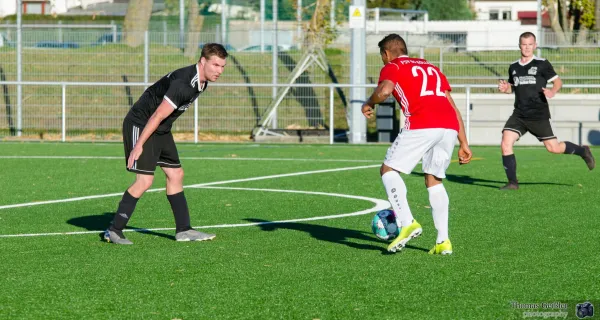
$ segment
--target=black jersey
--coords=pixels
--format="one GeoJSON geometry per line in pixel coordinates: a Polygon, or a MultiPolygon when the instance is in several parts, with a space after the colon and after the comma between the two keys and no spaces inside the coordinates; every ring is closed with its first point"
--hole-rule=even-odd
{"type": "Polygon", "coordinates": [[[146,89],[142,95],[130,110],[125,119],[130,122],[141,127],[145,126],[149,119],[164,99],[175,109],[167,118],[162,121],[155,132],[159,134],[170,132],[173,122],[190,107],[194,100],[207,88],[207,82],[199,83],[199,71],[196,64],[173,71],[164,76],[150,87],[146,89]]]}
{"type": "Polygon", "coordinates": [[[525,64],[521,64],[520,60],[511,64],[509,68],[509,78],[508,82],[512,85],[512,89],[515,95],[514,114],[518,117],[526,119],[550,119],[550,113],[547,100],[542,89],[546,87],[547,83],[557,78],[558,76],[549,61],[534,56],[531,61],[525,64]]]}

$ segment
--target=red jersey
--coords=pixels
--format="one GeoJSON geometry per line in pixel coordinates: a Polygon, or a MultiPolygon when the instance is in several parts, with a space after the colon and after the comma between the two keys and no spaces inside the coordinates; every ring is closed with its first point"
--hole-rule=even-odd
{"type": "Polygon", "coordinates": [[[379,83],[385,80],[392,81],[395,85],[393,94],[400,105],[406,118],[404,129],[410,129],[444,128],[459,131],[459,124],[455,110],[445,95],[445,90],[450,92],[451,88],[444,74],[435,66],[426,60],[401,56],[387,63],[382,69],[380,74],[379,83]]]}

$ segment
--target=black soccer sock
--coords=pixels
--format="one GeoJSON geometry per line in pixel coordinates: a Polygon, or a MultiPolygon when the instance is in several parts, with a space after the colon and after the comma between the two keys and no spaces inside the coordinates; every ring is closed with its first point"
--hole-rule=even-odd
{"type": "Polygon", "coordinates": [[[585,152],[585,149],[581,146],[580,146],[568,141],[565,141],[565,149],[564,154],[575,154],[581,156],[583,156],[585,152]]]}
{"type": "Polygon", "coordinates": [[[118,231],[120,232],[124,229],[132,215],[137,203],[139,199],[134,197],[127,191],[125,191],[120,202],[116,213],[111,224],[110,229],[114,231],[118,231]]]}
{"type": "Polygon", "coordinates": [[[176,227],[176,232],[180,232],[185,231],[191,229],[190,217],[187,202],[183,191],[176,194],[170,195],[166,195],[169,201],[174,215],[176,227]]]}
{"type": "Polygon", "coordinates": [[[509,182],[511,182],[518,183],[516,171],[517,167],[516,159],[514,154],[503,156],[502,155],[502,160],[505,171],[509,182]]]}

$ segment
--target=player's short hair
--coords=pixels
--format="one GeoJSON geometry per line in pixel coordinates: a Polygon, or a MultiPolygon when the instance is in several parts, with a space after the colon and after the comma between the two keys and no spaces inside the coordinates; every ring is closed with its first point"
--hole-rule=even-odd
{"type": "Polygon", "coordinates": [[[536,39],[536,35],[531,32],[525,32],[521,34],[519,38],[519,43],[521,43],[521,39],[528,38],[533,38],[535,43],[536,39]]]}
{"type": "Polygon", "coordinates": [[[228,55],[227,51],[226,50],[223,45],[216,43],[208,43],[203,46],[201,53],[201,58],[203,57],[208,60],[211,56],[216,56],[222,59],[226,59],[228,55]]]}
{"type": "Polygon", "coordinates": [[[387,50],[395,54],[404,55],[408,54],[406,43],[400,35],[396,34],[389,34],[382,39],[378,44],[380,50],[380,54],[387,50]]]}

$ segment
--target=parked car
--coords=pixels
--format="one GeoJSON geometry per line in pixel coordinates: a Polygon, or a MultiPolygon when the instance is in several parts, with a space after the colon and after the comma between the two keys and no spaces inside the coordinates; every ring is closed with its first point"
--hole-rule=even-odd
{"type": "MultiPolygon", "coordinates": [[[[225,44],[224,46],[225,48],[228,52],[232,52],[237,51],[234,47],[229,44],[225,44]]],[[[204,48],[202,47],[206,44],[204,42],[200,42],[198,47],[200,48],[204,48]]]]}
{"type": "MultiPolygon", "coordinates": [[[[250,45],[239,49],[238,51],[243,52],[260,52],[261,50],[261,46],[259,45],[250,45]]],[[[288,45],[278,45],[277,47],[279,52],[288,51],[296,48],[294,47],[296,46],[288,45]]],[[[264,51],[268,51],[268,52],[272,51],[273,46],[271,45],[264,45],[264,51]]]]}
{"type": "Polygon", "coordinates": [[[122,38],[121,34],[117,32],[116,41],[114,41],[114,37],[113,33],[106,33],[99,37],[94,44],[95,45],[103,45],[112,43],[121,42],[122,38]]]}
{"type": "Polygon", "coordinates": [[[75,49],[80,47],[79,43],[69,42],[48,41],[40,41],[35,44],[36,49],[37,48],[52,48],[71,49],[75,49]]]}

